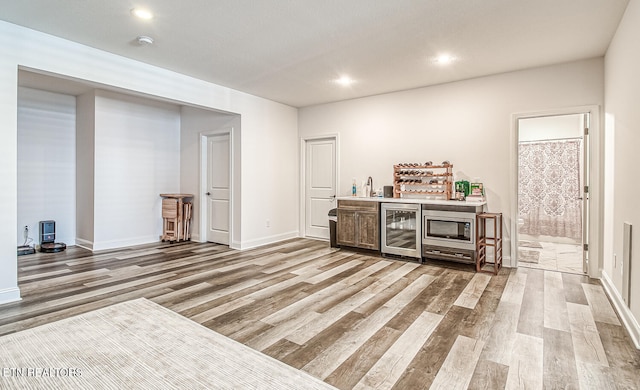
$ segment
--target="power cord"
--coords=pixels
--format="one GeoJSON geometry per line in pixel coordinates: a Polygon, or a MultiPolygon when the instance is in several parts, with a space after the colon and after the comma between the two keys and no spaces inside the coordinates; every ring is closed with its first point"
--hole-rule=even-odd
{"type": "Polygon", "coordinates": [[[26,224],[23,231],[23,237],[25,241],[24,242],[23,246],[26,246],[32,243],[33,241],[33,239],[29,237],[29,228],[26,224]]]}

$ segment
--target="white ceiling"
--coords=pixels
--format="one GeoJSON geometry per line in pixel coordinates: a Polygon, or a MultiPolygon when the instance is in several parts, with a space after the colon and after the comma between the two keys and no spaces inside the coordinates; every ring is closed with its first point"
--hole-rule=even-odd
{"type": "Polygon", "coordinates": [[[604,56],[629,0],[184,0],[0,0],[0,19],[262,97],[298,107],[426,86],[492,74],[595,57],[604,56]],[[156,16],[149,22],[132,17],[130,9],[141,6],[147,6],[156,16]],[[459,59],[448,67],[436,65],[430,59],[446,51],[459,59]],[[345,89],[332,81],[345,74],[357,81],[345,89]],[[156,42],[151,46],[140,46],[135,39],[139,35],[150,35],[156,42]]]}

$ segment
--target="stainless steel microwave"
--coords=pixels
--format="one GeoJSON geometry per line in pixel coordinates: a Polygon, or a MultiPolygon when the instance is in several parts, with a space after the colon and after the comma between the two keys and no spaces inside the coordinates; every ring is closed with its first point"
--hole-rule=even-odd
{"type": "Polygon", "coordinates": [[[476,213],[433,210],[423,210],[423,222],[422,231],[423,237],[422,241],[424,245],[428,245],[471,250],[475,250],[476,213]]]}

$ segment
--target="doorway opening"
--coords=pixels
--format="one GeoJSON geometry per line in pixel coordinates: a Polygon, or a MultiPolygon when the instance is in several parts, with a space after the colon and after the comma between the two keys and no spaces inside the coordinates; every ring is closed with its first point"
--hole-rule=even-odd
{"type": "Polygon", "coordinates": [[[525,267],[582,274],[588,272],[588,215],[589,143],[588,134],[590,113],[569,114],[519,118],[517,124],[517,185],[518,189],[516,235],[517,265],[525,267]]]}

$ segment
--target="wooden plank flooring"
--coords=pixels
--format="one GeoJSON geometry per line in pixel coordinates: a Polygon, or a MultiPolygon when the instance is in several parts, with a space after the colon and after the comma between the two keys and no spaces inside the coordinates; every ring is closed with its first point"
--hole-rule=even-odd
{"type": "Polygon", "coordinates": [[[317,377],[341,389],[522,389],[637,389],[640,385],[640,358],[598,281],[582,276],[528,268],[504,269],[496,276],[474,273],[470,268],[444,263],[424,265],[327,247],[327,242],[296,239],[239,253],[222,245],[194,243],[158,244],[94,253],[73,246],[60,254],[38,254],[19,257],[19,280],[23,301],[0,306],[0,336],[143,296],[229,337],[317,377]]]}

